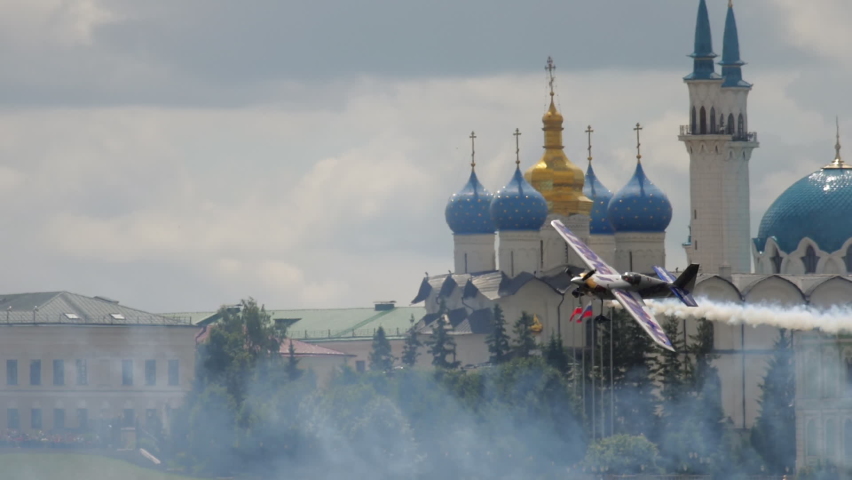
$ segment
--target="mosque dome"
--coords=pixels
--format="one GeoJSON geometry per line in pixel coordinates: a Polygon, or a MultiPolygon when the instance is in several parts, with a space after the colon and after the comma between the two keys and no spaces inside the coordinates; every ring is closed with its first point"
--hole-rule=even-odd
{"type": "Polygon", "coordinates": [[[663,233],[668,226],[672,218],[672,206],[666,195],[647,178],[639,160],[633,176],[624,187],[613,196],[609,203],[607,215],[616,232],[632,232],[663,233]]]}
{"type": "Polygon", "coordinates": [[[490,205],[491,217],[498,231],[511,231],[538,230],[543,226],[548,214],[548,206],[544,196],[535,189],[524,178],[518,166],[509,183],[496,193],[490,205]]]}
{"type": "Polygon", "coordinates": [[[526,171],[525,176],[526,180],[541,193],[546,200],[549,212],[565,216],[576,214],[588,215],[592,208],[592,201],[583,194],[584,174],[582,169],[571,162],[564,152],[562,143],[563,117],[556,108],[553,99],[553,92],[551,92],[551,100],[549,108],[542,118],[544,135],[544,152],[539,162],[534,165],[526,171]]]}
{"type": "Polygon", "coordinates": [[[614,234],[614,229],[608,217],[608,206],[614,194],[602,184],[596,176],[594,171],[590,162],[586,172],[583,193],[592,200],[593,204],[591,212],[590,233],[594,235],[610,235],[614,234]]]}
{"type": "Polygon", "coordinates": [[[852,166],[847,165],[840,159],[838,142],[836,159],[830,164],[797,181],[783,192],[772,204],[764,215],[760,224],[757,237],[754,241],[758,251],[763,251],[768,238],[774,238],[777,245],[785,254],[795,251],[803,238],[811,238],[822,251],[834,252],[840,249],[847,240],[852,237],[852,223],[847,220],[848,211],[852,211],[852,166]]]}
{"type": "Polygon", "coordinates": [[[490,214],[490,206],[493,196],[478,180],[475,171],[471,170],[470,178],[463,188],[458,192],[453,194],[448,200],[445,211],[445,218],[448,225],[454,234],[460,235],[471,234],[493,234],[496,230],[490,214]]]}

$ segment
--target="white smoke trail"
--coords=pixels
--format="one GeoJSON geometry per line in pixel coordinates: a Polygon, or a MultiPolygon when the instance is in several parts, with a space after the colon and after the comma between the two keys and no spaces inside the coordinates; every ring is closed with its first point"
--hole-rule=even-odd
{"type": "Polygon", "coordinates": [[[704,318],[711,321],[736,325],[743,324],[753,326],[765,325],[792,330],[818,330],[828,334],[848,333],[852,331],[852,309],[848,306],[835,306],[828,309],[820,309],[808,306],[786,306],[767,304],[740,304],[725,302],[717,302],[704,298],[696,299],[699,307],[689,307],[675,300],[646,300],[647,305],[656,314],[685,319],[697,319],[704,318]]]}

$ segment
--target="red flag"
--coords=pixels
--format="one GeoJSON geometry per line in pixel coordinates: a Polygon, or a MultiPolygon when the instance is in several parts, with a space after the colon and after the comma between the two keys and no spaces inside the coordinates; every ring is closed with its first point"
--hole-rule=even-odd
{"type": "Polygon", "coordinates": [[[582,313],[578,319],[577,318],[577,323],[581,323],[584,321],[582,320],[590,319],[593,315],[592,306],[590,303],[589,305],[585,307],[582,311],[582,313]]]}
{"type": "Polygon", "coordinates": [[[573,312],[569,320],[569,322],[579,321],[582,310],[582,307],[577,307],[573,312]]]}

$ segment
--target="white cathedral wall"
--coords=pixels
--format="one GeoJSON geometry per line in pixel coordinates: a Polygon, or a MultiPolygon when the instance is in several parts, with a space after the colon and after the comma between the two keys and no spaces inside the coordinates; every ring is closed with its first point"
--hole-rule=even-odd
{"type": "Polygon", "coordinates": [[[590,236],[590,225],[591,217],[587,215],[576,214],[567,217],[562,215],[549,214],[540,232],[543,250],[542,255],[542,270],[546,271],[553,268],[568,264],[576,266],[584,265],[581,259],[570,249],[562,238],[551,225],[551,220],[559,220],[584,242],[588,244],[590,236]]]}
{"type": "MultiPolygon", "coordinates": [[[[614,235],[589,235],[588,246],[603,259],[606,263],[615,267],[616,262],[615,258],[616,254],[616,243],[614,235]]],[[[581,262],[578,266],[584,266],[581,262]]]]}
{"type": "Polygon", "coordinates": [[[453,234],[454,246],[454,273],[465,273],[489,271],[496,269],[495,247],[495,234],[483,234],[461,235],[453,234]]]}
{"type": "Polygon", "coordinates": [[[522,272],[535,272],[540,270],[541,260],[541,233],[537,231],[501,231],[497,233],[497,268],[511,277],[515,277],[522,272]]]}
{"type": "Polygon", "coordinates": [[[642,233],[634,232],[624,233],[620,232],[615,234],[615,240],[616,246],[614,267],[621,272],[631,271],[649,274],[653,274],[653,266],[657,265],[665,268],[665,233],[642,233]]]}

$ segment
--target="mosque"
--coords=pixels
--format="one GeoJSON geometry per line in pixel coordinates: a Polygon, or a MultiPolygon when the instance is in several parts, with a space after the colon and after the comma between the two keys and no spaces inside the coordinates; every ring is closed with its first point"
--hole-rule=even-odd
{"type": "MultiPolygon", "coordinates": [[[[583,265],[550,225],[550,220],[559,219],[616,269],[653,274],[652,265],[666,266],[665,235],[673,214],[669,199],[650,179],[665,172],[644,170],[639,144],[641,126],[637,124],[637,158],[632,178],[614,193],[601,183],[592,166],[591,147],[585,172],[566,157],[562,140],[563,118],[553,102],[553,70],[549,59],[551,103],[543,116],[544,152],[539,162],[522,172],[520,154],[506,184],[492,194],[477,178],[473,156],[468,183],[448,200],[445,213],[454,243],[454,268],[451,274],[424,277],[413,303],[424,302],[427,314],[416,324],[421,333],[430,334],[442,307],[446,309],[440,321],[448,322],[458,344],[458,358],[464,364],[478,364],[489,359],[483,338],[489,332],[492,307],[499,304],[510,324],[524,312],[532,314],[541,341],[556,331],[576,353],[590,346],[592,335],[589,326],[568,320],[579,301],[569,293],[569,272],[583,270],[583,265]]],[[[741,304],[774,303],[782,306],[809,305],[819,308],[848,305],[852,292],[852,223],[844,217],[852,208],[852,167],[842,161],[838,131],[835,158],[785,190],[764,214],[755,238],[750,231],[749,161],[758,144],[757,134],[749,130],[747,100],[753,86],[744,79],[734,7],[729,1],[718,73],[705,0],[700,0],[695,31],[692,72],[682,78],[688,89],[687,123],[674,133],[685,146],[690,168],[690,228],[683,245],[689,262],[701,265],[695,296],[741,304]]],[[[797,464],[801,466],[827,459],[837,462],[852,457],[852,337],[796,332],[794,336],[797,371],[797,464]]],[[[722,382],[723,409],[732,424],[743,431],[752,427],[759,413],[760,387],[778,330],[769,326],[752,327],[714,323],[714,343],[722,382]]],[[[695,332],[695,323],[688,320],[683,325],[685,339],[695,332]]]]}

